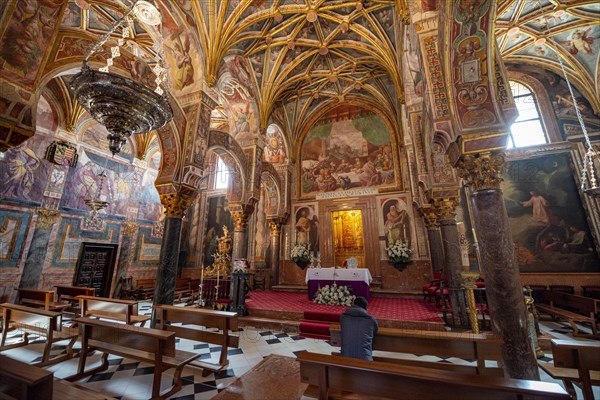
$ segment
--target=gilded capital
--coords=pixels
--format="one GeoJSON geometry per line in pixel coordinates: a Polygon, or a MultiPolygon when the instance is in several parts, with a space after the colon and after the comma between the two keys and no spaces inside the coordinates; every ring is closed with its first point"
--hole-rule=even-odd
{"type": "Polygon", "coordinates": [[[443,198],[433,198],[433,207],[435,211],[438,221],[444,219],[455,219],[456,215],[456,208],[459,203],[458,197],[445,197],[443,198]]]}
{"type": "Polygon", "coordinates": [[[242,211],[232,211],[231,214],[234,221],[234,228],[237,230],[245,230],[247,226],[247,215],[242,211]]]}
{"type": "Polygon", "coordinates": [[[461,278],[463,286],[467,288],[473,288],[475,285],[475,283],[480,276],[478,273],[464,272],[466,273],[461,273],[461,278]]]}
{"type": "Polygon", "coordinates": [[[440,225],[437,212],[431,204],[427,204],[422,207],[419,210],[423,218],[425,224],[428,230],[439,229],[440,225]]]}
{"type": "Polygon", "coordinates": [[[123,235],[126,236],[132,236],[139,224],[135,222],[131,221],[126,221],[121,224],[121,225],[123,229],[123,235]]]}
{"type": "Polygon", "coordinates": [[[37,222],[37,228],[47,230],[52,229],[52,227],[57,221],[57,217],[60,217],[60,212],[56,210],[44,208],[38,208],[36,211],[38,215],[37,222]]]}
{"type": "Polygon", "coordinates": [[[280,236],[281,232],[281,222],[273,220],[269,220],[270,235],[273,237],[277,237],[280,236]]]}
{"type": "Polygon", "coordinates": [[[194,194],[183,194],[179,192],[163,194],[160,195],[161,202],[165,210],[166,217],[175,217],[182,218],[187,210],[191,205],[195,197],[194,194]]]}
{"type": "Polygon", "coordinates": [[[471,187],[473,191],[488,189],[498,189],[502,180],[501,174],[505,159],[502,155],[486,152],[473,155],[462,155],[456,165],[457,171],[459,175],[464,181],[465,186],[471,187]]]}

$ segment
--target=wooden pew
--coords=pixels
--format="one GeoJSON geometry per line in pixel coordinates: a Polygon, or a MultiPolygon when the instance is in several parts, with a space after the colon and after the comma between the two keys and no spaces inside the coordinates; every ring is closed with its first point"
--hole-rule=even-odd
{"type": "Polygon", "coordinates": [[[319,389],[319,399],[327,400],[331,391],[346,391],[365,396],[352,398],[370,399],[376,397],[384,397],[392,399],[408,399],[431,400],[450,399],[473,400],[535,400],[567,400],[571,398],[561,386],[555,383],[513,379],[493,376],[479,376],[435,369],[402,365],[376,361],[369,361],[339,356],[312,353],[305,351],[298,354],[302,382],[310,384],[309,389],[316,385],[319,389]]]}
{"type": "Polygon", "coordinates": [[[49,399],[62,400],[70,399],[85,400],[107,400],[112,398],[54,377],[53,379],[53,373],[39,367],[31,365],[0,355],[0,399],[35,400],[49,399]]]}
{"type": "Polygon", "coordinates": [[[578,342],[567,340],[551,339],[551,345],[553,356],[553,365],[544,362],[538,361],[539,366],[553,378],[563,380],[567,391],[577,400],[577,396],[572,383],[576,383],[581,387],[585,400],[594,400],[592,386],[596,385],[600,385],[600,343],[594,342],[578,342]]]}
{"type": "Polygon", "coordinates": [[[535,303],[536,308],[540,314],[548,314],[555,319],[559,318],[566,319],[572,327],[574,336],[589,337],[594,337],[598,338],[598,332],[595,319],[597,314],[600,313],[600,300],[595,299],[582,296],[574,295],[563,292],[548,290],[539,291],[544,303],[535,303]],[[580,333],[576,322],[589,323],[592,329],[593,335],[580,333]]]}
{"type": "Polygon", "coordinates": [[[238,313],[207,310],[189,307],[177,307],[165,305],[155,306],[156,329],[174,332],[178,338],[184,338],[189,340],[221,345],[219,361],[218,364],[196,360],[190,364],[204,369],[203,374],[205,376],[212,372],[214,372],[224,369],[229,363],[227,357],[229,347],[239,348],[239,337],[230,333],[238,331],[238,313]],[[185,326],[173,325],[177,323],[185,324],[185,326]]]}
{"type": "Polygon", "coordinates": [[[192,280],[188,277],[189,278],[176,278],[175,297],[175,301],[180,302],[181,302],[183,297],[187,295],[187,296],[191,296],[192,295],[192,291],[190,285],[190,281],[192,280]]]}
{"type": "MultiPolygon", "coordinates": [[[[421,355],[434,355],[440,357],[454,357],[472,360],[476,360],[476,366],[462,365],[416,360],[412,360],[381,356],[374,353],[373,360],[405,365],[450,370],[457,372],[481,375],[504,376],[501,366],[503,362],[501,350],[501,339],[472,333],[438,332],[429,331],[407,330],[388,328],[379,328],[377,334],[373,340],[373,350],[380,351],[421,355]],[[486,360],[498,362],[498,367],[486,366],[486,360]]],[[[332,324],[330,328],[331,340],[331,346],[341,346],[341,337],[340,324],[332,324]]]]}
{"type": "Polygon", "coordinates": [[[29,335],[34,334],[46,337],[46,343],[44,348],[42,360],[35,364],[41,366],[62,361],[73,357],[73,348],[78,336],[78,330],[61,326],[61,319],[62,315],[59,313],[7,303],[0,304],[0,306],[3,310],[3,326],[2,335],[0,341],[0,351],[24,346],[29,344],[29,335]],[[64,340],[69,340],[66,350],[66,354],[59,355],[50,359],[51,346],[55,343],[64,340]],[[10,328],[17,329],[23,333],[23,341],[17,343],[6,345],[6,339],[10,328]]]}
{"type": "Polygon", "coordinates": [[[147,299],[153,297],[156,285],[156,279],[136,279],[136,290],[138,294],[138,299],[147,299]]]}
{"type": "Polygon", "coordinates": [[[130,325],[140,323],[140,326],[144,326],[145,322],[152,318],[148,315],[138,315],[137,301],[88,296],[76,296],[80,303],[80,311],[82,317],[93,317],[120,321],[130,325]]]}
{"type": "Polygon", "coordinates": [[[79,301],[76,297],[82,295],[89,296],[95,296],[95,289],[86,287],[71,286],[55,285],[58,302],[65,302],[69,303],[69,310],[79,309],[79,301]]]}
{"type": "Polygon", "coordinates": [[[69,302],[56,302],[54,299],[54,291],[20,288],[16,288],[18,294],[19,304],[31,307],[42,308],[48,311],[55,311],[60,312],[69,307],[69,302]]]}
{"type": "Polygon", "coordinates": [[[74,381],[107,369],[109,365],[108,355],[112,354],[153,364],[154,368],[154,373],[151,399],[165,399],[180,390],[182,386],[181,375],[184,367],[201,355],[198,354],[175,349],[175,333],[161,330],[121,324],[84,317],[79,317],[73,320],[81,327],[82,349],[77,374],[67,377],[67,381],[74,381]],[[101,365],[86,371],[85,367],[88,351],[97,350],[103,352],[101,365]],[[173,377],[172,386],[161,394],[160,386],[162,372],[171,368],[176,368],[173,377]]]}

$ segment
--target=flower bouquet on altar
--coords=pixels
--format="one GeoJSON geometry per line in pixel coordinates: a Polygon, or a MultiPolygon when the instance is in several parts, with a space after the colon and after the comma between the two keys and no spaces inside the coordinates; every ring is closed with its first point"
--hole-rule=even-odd
{"type": "Polygon", "coordinates": [[[356,296],[352,295],[348,287],[343,285],[339,286],[334,282],[331,286],[327,285],[323,287],[319,287],[315,295],[313,302],[319,304],[334,305],[351,306],[356,296]]]}
{"type": "Polygon", "coordinates": [[[397,240],[388,246],[387,245],[386,249],[388,257],[391,262],[395,267],[403,269],[407,264],[411,262],[411,256],[412,250],[409,248],[408,243],[400,240],[397,240]]]}
{"type": "Polygon", "coordinates": [[[310,244],[306,243],[297,243],[292,249],[290,254],[291,258],[300,268],[304,269],[309,264],[311,260],[310,253],[310,244]]]}

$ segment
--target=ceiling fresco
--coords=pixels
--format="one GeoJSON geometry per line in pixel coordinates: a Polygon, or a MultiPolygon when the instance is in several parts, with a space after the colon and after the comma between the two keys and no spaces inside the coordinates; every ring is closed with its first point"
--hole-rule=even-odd
{"type": "Polygon", "coordinates": [[[558,56],[562,61],[570,79],[590,102],[596,113],[600,113],[600,4],[596,1],[574,0],[567,1],[563,0],[506,0],[500,3],[497,11],[496,30],[497,41],[505,62],[510,63],[535,65],[552,71],[563,77],[558,56]]]}

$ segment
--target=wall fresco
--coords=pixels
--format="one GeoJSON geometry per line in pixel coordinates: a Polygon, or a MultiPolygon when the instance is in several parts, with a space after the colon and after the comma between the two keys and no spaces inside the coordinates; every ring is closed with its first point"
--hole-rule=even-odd
{"type": "Polygon", "coordinates": [[[386,125],[380,117],[373,115],[352,120],[339,121],[314,127],[305,138],[301,151],[301,195],[313,195],[319,192],[327,192],[339,190],[346,190],[358,187],[373,187],[392,186],[396,181],[390,134],[386,125]]]}

